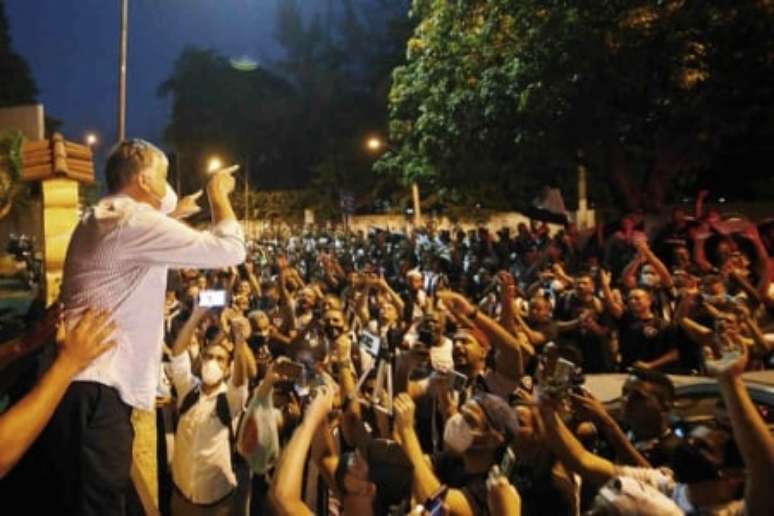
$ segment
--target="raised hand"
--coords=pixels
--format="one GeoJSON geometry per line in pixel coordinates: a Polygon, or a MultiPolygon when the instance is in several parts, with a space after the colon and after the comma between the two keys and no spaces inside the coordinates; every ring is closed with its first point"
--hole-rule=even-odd
{"type": "Polygon", "coordinates": [[[325,385],[317,388],[316,394],[309,404],[306,413],[306,419],[316,426],[322,422],[332,410],[334,395],[334,390],[329,386],[325,385]]]}
{"type": "Polygon", "coordinates": [[[398,431],[403,432],[414,429],[414,424],[415,404],[409,395],[405,393],[402,393],[395,397],[393,404],[393,408],[395,416],[395,424],[398,431]]]}
{"type": "Polygon", "coordinates": [[[580,414],[596,422],[604,421],[611,418],[608,413],[603,404],[590,393],[586,390],[583,395],[572,393],[568,395],[573,404],[577,411],[578,410],[580,414]]]}
{"type": "Polygon", "coordinates": [[[213,173],[207,187],[208,195],[220,195],[226,197],[232,193],[235,187],[236,181],[233,176],[233,172],[239,169],[239,165],[235,165],[219,170],[213,173]]]}
{"type": "Polygon", "coordinates": [[[198,200],[203,194],[203,190],[200,189],[195,193],[185,196],[178,202],[177,206],[170,216],[177,219],[185,219],[201,211],[201,208],[198,204],[198,200]]]}
{"type": "Polygon", "coordinates": [[[748,359],[748,351],[746,345],[740,344],[737,350],[720,354],[714,351],[708,346],[703,349],[705,361],[704,363],[706,371],[709,375],[718,378],[732,378],[739,377],[745,371],[748,359]]]}
{"type": "Polygon", "coordinates": [[[601,282],[604,287],[609,288],[611,284],[612,276],[611,272],[607,271],[608,270],[601,269],[599,273],[600,279],[601,282]]]}

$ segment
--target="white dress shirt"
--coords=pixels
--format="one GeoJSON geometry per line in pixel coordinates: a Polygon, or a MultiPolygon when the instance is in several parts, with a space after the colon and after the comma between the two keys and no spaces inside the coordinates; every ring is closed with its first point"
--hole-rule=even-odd
{"type": "MultiPolygon", "coordinates": [[[[201,391],[198,401],[180,418],[175,436],[175,446],[172,462],[172,476],[175,484],[187,499],[198,504],[211,504],[225,497],[238,485],[232,468],[228,429],[223,425],[217,415],[216,408],[217,396],[225,391],[232,417],[232,429],[235,429],[248,395],[247,382],[238,388],[228,381],[228,386],[222,381],[218,390],[208,395],[201,391]]],[[[189,391],[201,383],[192,375],[188,353],[184,352],[172,358],[170,370],[173,382],[178,394],[178,405],[180,405],[189,391]]]]}
{"type": "Polygon", "coordinates": [[[222,221],[209,232],[197,231],[145,204],[124,195],[105,197],[87,212],[76,228],[67,251],[61,295],[68,321],[87,307],[109,310],[118,328],[115,337],[117,345],[102,355],[77,376],[75,380],[96,382],[116,388],[122,400],[130,406],[149,411],[154,405],[159,372],[163,334],[164,302],[168,268],[215,268],[236,265],[245,260],[244,239],[241,228],[235,220],[222,221]]]}

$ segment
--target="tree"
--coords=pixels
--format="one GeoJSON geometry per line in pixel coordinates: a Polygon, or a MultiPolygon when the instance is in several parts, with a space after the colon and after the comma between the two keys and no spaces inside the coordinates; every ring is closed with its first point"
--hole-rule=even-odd
{"type": "MultiPolygon", "coordinates": [[[[26,61],[13,50],[10,37],[4,2],[0,0],[0,78],[0,108],[4,107],[35,103],[38,94],[38,90],[26,61]]],[[[29,186],[20,181],[21,168],[20,151],[23,136],[17,131],[11,131],[0,135],[0,219],[4,218],[10,211],[17,200],[26,200],[29,196],[29,186]]]]}
{"type": "MultiPolygon", "coordinates": [[[[383,171],[399,170],[409,179],[432,180],[460,190],[480,181],[496,185],[502,201],[523,206],[541,183],[556,183],[573,193],[573,176],[580,151],[591,166],[597,200],[609,190],[625,209],[659,209],[676,185],[689,187],[716,175],[728,161],[724,155],[741,141],[764,143],[772,135],[772,124],[774,27],[771,2],[688,2],[677,0],[581,2],[576,0],[477,0],[466,2],[415,0],[411,11],[417,27],[407,44],[408,63],[395,69],[390,97],[390,133],[400,148],[383,159],[376,168],[383,171]]],[[[771,151],[748,142],[743,155],[770,158],[771,151]]],[[[742,171],[751,179],[755,171],[742,171]]]]}
{"type": "Polygon", "coordinates": [[[4,1],[0,0],[0,76],[2,80],[0,84],[0,107],[4,107],[25,104],[30,104],[36,102],[38,90],[27,63],[24,59],[13,50],[5,10],[4,1]]]}
{"type": "Polygon", "coordinates": [[[389,178],[375,176],[370,169],[374,159],[364,148],[366,135],[386,130],[386,98],[391,70],[401,59],[403,41],[409,32],[405,12],[408,3],[383,0],[340,0],[327,11],[308,18],[304,16],[295,0],[279,0],[274,34],[283,50],[282,57],[268,67],[247,73],[233,69],[227,60],[215,52],[189,48],[180,55],[170,77],[159,88],[159,95],[172,97],[172,117],[165,133],[165,140],[174,145],[177,151],[172,164],[172,176],[179,167],[185,192],[198,188],[204,180],[195,172],[203,170],[206,156],[217,154],[238,162],[249,156],[252,187],[265,188],[312,186],[315,194],[309,197],[318,213],[336,214],[340,189],[348,190],[367,200],[380,189],[388,189],[389,178]]]}
{"type": "Polygon", "coordinates": [[[179,171],[184,191],[189,192],[202,187],[207,158],[214,155],[245,166],[250,162],[251,181],[271,182],[272,177],[261,173],[271,169],[280,178],[292,165],[292,155],[286,143],[288,136],[294,129],[287,114],[293,108],[294,88],[284,79],[265,69],[245,72],[234,69],[227,59],[213,51],[189,47],[183,51],[177,60],[171,76],[158,89],[159,96],[172,96],[172,117],[164,135],[165,140],[175,146],[173,170],[179,171]],[[291,159],[284,158],[286,151],[291,159]]]}

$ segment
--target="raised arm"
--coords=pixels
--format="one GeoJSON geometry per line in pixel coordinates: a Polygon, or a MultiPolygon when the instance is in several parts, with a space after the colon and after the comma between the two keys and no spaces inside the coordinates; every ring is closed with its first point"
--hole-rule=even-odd
{"type": "Polygon", "coordinates": [[[636,245],[640,253],[646,262],[651,265],[656,273],[659,277],[663,286],[669,288],[673,288],[674,284],[671,274],[666,266],[656,255],[648,245],[647,241],[643,240],[636,245]]]}
{"type": "Polygon", "coordinates": [[[493,319],[479,311],[465,297],[460,294],[449,291],[440,291],[438,296],[450,310],[463,314],[489,337],[502,355],[497,363],[497,371],[517,381],[523,373],[523,367],[522,348],[526,348],[525,351],[534,353],[534,349],[523,336],[513,335],[493,319]]]}
{"type": "Polygon", "coordinates": [[[274,480],[270,488],[270,500],[277,514],[284,516],[298,516],[310,515],[314,513],[302,502],[302,480],[307,457],[313,437],[325,420],[332,408],[333,392],[329,387],[321,387],[309,406],[301,425],[297,428],[282,454],[279,460],[274,480]]]}
{"type": "Polygon", "coordinates": [[[742,347],[740,357],[731,365],[724,365],[711,359],[706,361],[706,370],[717,379],[730,420],[735,440],[738,446],[747,469],[747,479],[745,492],[746,514],[774,514],[774,499],[771,495],[771,480],[774,476],[774,439],[769,432],[766,424],[752,401],[741,377],[747,362],[747,348],[742,347]]]}
{"type": "Polygon", "coordinates": [[[394,291],[383,277],[381,277],[373,283],[382,292],[387,296],[390,301],[397,309],[399,314],[402,314],[404,310],[404,302],[400,296],[394,291]]]}
{"type": "Polygon", "coordinates": [[[624,312],[624,307],[618,296],[615,296],[611,288],[611,278],[612,274],[608,271],[602,269],[600,272],[600,282],[602,287],[603,301],[605,307],[614,319],[620,319],[624,312]]]}
{"type": "Polygon", "coordinates": [[[587,391],[583,396],[570,393],[570,397],[576,409],[583,415],[585,415],[601,429],[608,441],[612,446],[619,461],[625,464],[641,467],[651,467],[650,463],[642,456],[625,434],[618,424],[609,414],[602,403],[591,395],[587,391]]]}
{"type": "MultiPolygon", "coordinates": [[[[430,498],[439,491],[441,484],[428,461],[423,454],[419,441],[414,428],[414,418],[415,406],[413,401],[406,393],[397,395],[394,402],[396,430],[400,438],[401,445],[414,468],[414,485],[413,489],[415,498],[421,503],[430,498]]],[[[463,493],[456,489],[449,489],[446,496],[445,503],[451,515],[473,516],[473,511],[463,493]]]]}
{"type": "Polygon", "coordinates": [[[231,320],[231,333],[234,344],[234,361],[232,383],[235,387],[239,387],[244,386],[249,370],[251,363],[253,369],[257,369],[252,351],[247,346],[247,338],[249,334],[250,323],[245,318],[241,317],[231,320]]]}
{"type": "Polygon", "coordinates": [[[200,322],[208,312],[208,309],[196,306],[193,310],[190,316],[179,332],[173,344],[172,351],[172,356],[175,357],[183,353],[190,346],[195,330],[200,322]]]}
{"type": "Polygon", "coordinates": [[[48,422],[65,393],[73,377],[100,355],[116,344],[110,340],[115,330],[113,323],[109,323],[110,313],[87,310],[72,330],[67,333],[60,342],[58,355],[52,366],[48,369],[34,388],[21,400],[0,416],[0,478],[4,477],[13,467],[32,444],[48,422]]]}
{"type": "Polygon", "coordinates": [[[614,476],[615,470],[613,463],[586,450],[565,425],[554,409],[550,400],[542,400],[539,405],[541,414],[547,434],[547,443],[551,449],[568,469],[577,473],[585,480],[597,486],[601,486],[614,476]]]}

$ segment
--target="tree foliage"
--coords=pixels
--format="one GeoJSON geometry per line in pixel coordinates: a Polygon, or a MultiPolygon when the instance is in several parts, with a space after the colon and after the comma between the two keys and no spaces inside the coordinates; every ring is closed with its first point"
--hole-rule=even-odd
{"type": "MultiPolygon", "coordinates": [[[[0,108],[35,103],[38,93],[38,89],[26,61],[13,50],[5,9],[4,1],[0,0],[0,108]]],[[[20,181],[21,166],[20,151],[23,138],[18,131],[10,131],[0,134],[0,219],[5,218],[17,201],[26,201],[29,196],[29,186],[20,181]]]]}
{"type": "Polygon", "coordinates": [[[492,202],[524,204],[540,184],[557,183],[572,194],[574,173],[580,153],[592,170],[592,192],[600,202],[611,192],[626,209],[657,208],[667,200],[671,188],[715,181],[717,187],[734,188],[718,179],[732,174],[737,185],[741,175],[751,179],[763,171],[750,165],[762,157],[771,158],[772,114],[774,63],[774,6],[768,1],[608,0],[600,3],[573,0],[478,0],[462,1],[414,0],[411,12],[417,26],[407,45],[407,65],[395,68],[389,99],[390,133],[398,148],[378,163],[379,171],[399,171],[408,179],[431,180],[457,192],[483,182],[497,186],[492,202]]]}
{"type": "Polygon", "coordinates": [[[38,94],[38,90],[26,60],[14,51],[12,47],[7,18],[5,11],[4,1],[0,0],[0,79],[0,107],[3,107],[34,103],[38,94]]]}
{"type": "Polygon", "coordinates": [[[285,188],[311,185],[315,192],[312,204],[326,213],[337,213],[339,192],[343,189],[366,195],[389,181],[373,174],[370,169],[375,157],[367,154],[364,145],[367,134],[386,131],[386,95],[392,69],[402,61],[403,44],[410,31],[405,0],[339,0],[331,3],[331,9],[306,17],[295,0],[278,0],[275,36],[283,52],[282,57],[268,66],[249,72],[233,69],[226,58],[213,51],[188,48],[178,59],[169,79],[160,86],[159,95],[172,97],[172,116],[164,138],[176,146],[186,192],[199,186],[206,156],[218,154],[230,160],[243,162],[249,157],[252,186],[259,188],[285,188]]]}

